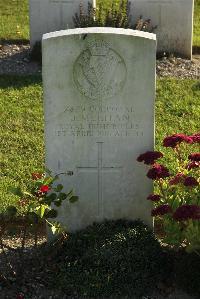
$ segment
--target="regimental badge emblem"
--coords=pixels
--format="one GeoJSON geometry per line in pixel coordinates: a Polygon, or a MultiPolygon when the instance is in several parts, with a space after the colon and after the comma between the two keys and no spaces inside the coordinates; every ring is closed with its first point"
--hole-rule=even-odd
{"type": "Polygon", "coordinates": [[[102,40],[95,39],[95,40],[89,42],[85,50],[84,49],[75,62],[74,67],[74,81],[80,93],[93,100],[100,99],[104,99],[112,97],[118,94],[123,88],[125,84],[126,78],[126,68],[125,63],[121,56],[114,50],[109,46],[109,44],[102,40]]]}

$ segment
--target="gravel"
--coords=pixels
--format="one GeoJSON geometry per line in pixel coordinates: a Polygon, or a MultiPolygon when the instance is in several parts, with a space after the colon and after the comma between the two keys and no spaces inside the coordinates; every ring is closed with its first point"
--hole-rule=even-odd
{"type": "MultiPolygon", "coordinates": [[[[41,66],[36,62],[30,60],[30,44],[18,44],[4,43],[0,45],[0,74],[17,74],[21,75],[28,74],[41,74],[41,66]]],[[[157,60],[157,76],[161,78],[164,77],[173,77],[181,79],[200,79],[200,55],[194,55],[192,61],[180,58],[172,57],[164,57],[157,60]]]]}
{"type": "Polygon", "coordinates": [[[41,66],[36,62],[30,61],[30,45],[26,44],[0,44],[0,74],[16,74],[20,75],[29,74],[27,75],[34,74],[40,74],[41,72],[41,66]]]}

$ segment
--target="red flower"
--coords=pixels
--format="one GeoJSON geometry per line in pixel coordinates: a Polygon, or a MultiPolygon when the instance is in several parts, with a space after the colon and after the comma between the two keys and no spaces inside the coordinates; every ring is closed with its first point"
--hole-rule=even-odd
{"type": "Polygon", "coordinates": [[[155,163],[156,160],[164,156],[163,155],[161,152],[155,151],[148,151],[146,152],[145,153],[140,155],[137,159],[138,162],[143,162],[144,160],[144,164],[150,165],[155,163]]]}
{"type": "Polygon", "coordinates": [[[193,141],[193,143],[200,143],[200,133],[195,133],[197,134],[194,134],[190,136],[189,136],[193,141]]]}
{"type": "Polygon", "coordinates": [[[165,166],[158,164],[154,164],[150,170],[148,171],[147,176],[149,178],[154,180],[162,178],[165,178],[170,176],[169,171],[165,166]]]}
{"type": "Polygon", "coordinates": [[[171,147],[174,148],[179,144],[182,142],[191,143],[193,143],[193,139],[191,137],[187,136],[184,134],[176,134],[169,136],[164,139],[163,142],[163,146],[167,147],[171,147]]]}
{"type": "Polygon", "coordinates": [[[194,187],[199,185],[197,180],[193,177],[189,176],[191,177],[186,177],[183,183],[185,186],[190,187],[194,187]]]}
{"type": "Polygon", "coordinates": [[[156,216],[161,216],[167,214],[172,213],[172,208],[167,204],[163,204],[165,205],[158,206],[158,207],[153,209],[151,213],[151,216],[155,217],[156,216]]]}
{"type": "Polygon", "coordinates": [[[192,161],[194,161],[199,162],[200,160],[200,153],[194,153],[190,154],[188,158],[192,161]]]}
{"type": "Polygon", "coordinates": [[[150,201],[158,202],[160,200],[161,196],[156,194],[150,194],[147,198],[147,200],[152,200],[150,201]]]}
{"type": "Polygon", "coordinates": [[[182,173],[178,173],[169,181],[169,185],[176,185],[180,183],[184,183],[183,182],[185,178],[187,176],[182,173]]]}
{"type": "Polygon", "coordinates": [[[49,187],[48,185],[42,185],[39,190],[40,191],[43,193],[44,193],[48,192],[50,188],[49,187]]]}
{"type": "Polygon", "coordinates": [[[185,204],[177,208],[173,215],[174,220],[179,221],[185,221],[191,219],[196,220],[200,219],[200,206],[196,205],[189,205],[185,204]]]}
{"type": "Polygon", "coordinates": [[[189,163],[187,163],[189,164],[185,167],[189,170],[200,167],[200,162],[193,161],[189,163]]]}
{"type": "Polygon", "coordinates": [[[43,174],[39,173],[32,173],[32,178],[33,180],[37,180],[42,178],[43,174]]]}

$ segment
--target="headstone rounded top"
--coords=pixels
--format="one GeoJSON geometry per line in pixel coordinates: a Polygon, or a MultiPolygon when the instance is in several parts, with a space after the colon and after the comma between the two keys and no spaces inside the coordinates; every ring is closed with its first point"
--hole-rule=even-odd
{"type": "Polygon", "coordinates": [[[47,40],[47,39],[60,37],[65,36],[75,35],[88,34],[102,34],[100,33],[107,34],[114,34],[119,35],[132,36],[144,38],[152,40],[156,40],[156,34],[151,33],[147,32],[129,29],[118,28],[106,27],[90,27],[86,28],[79,28],[73,29],[63,30],[47,33],[43,35],[43,40],[47,40]]]}

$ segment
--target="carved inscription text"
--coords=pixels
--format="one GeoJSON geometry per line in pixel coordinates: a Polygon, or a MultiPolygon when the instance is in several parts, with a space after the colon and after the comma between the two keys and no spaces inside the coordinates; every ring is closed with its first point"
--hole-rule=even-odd
{"type": "Polygon", "coordinates": [[[74,137],[122,137],[139,136],[143,136],[143,132],[139,121],[132,106],[99,106],[91,105],[89,106],[69,106],[65,108],[64,119],[62,116],[62,121],[56,125],[55,131],[55,135],[59,137],[69,136],[74,137]]]}

